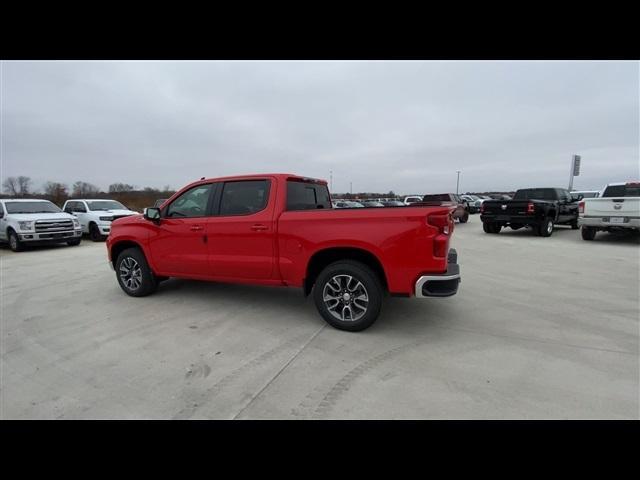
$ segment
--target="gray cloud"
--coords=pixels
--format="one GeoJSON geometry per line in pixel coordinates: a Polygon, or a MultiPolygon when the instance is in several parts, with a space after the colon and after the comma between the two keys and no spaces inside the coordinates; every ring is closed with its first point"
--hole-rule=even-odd
{"type": "Polygon", "coordinates": [[[599,188],[607,182],[639,178],[639,63],[635,62],[260,62],[2,62],[1,82],[2,108],[2,176],[29,175],[37,185],[49,180],[71,183],[79,179],[106,187],[117,180],[142,186],[181,186],[197,178],[256,172],[292,172],[326,179],[333,169],[334,192],[347,191],[351,181],[355,191],[394,191],[406,194],[455,190],[456,170],[462,170],[462,191],[502,190],[534,185],[564,186],[568,183],[569,161],[574,152],[583,156],[582,174],[574,180],[576,188],[599,188]]]}

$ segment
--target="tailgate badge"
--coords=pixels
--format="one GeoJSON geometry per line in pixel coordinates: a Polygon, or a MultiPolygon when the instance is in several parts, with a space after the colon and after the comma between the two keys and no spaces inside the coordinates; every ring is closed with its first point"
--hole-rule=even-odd
{"type": "Polygon", "coordinates": [[[622,205],[620,204],[614,204],[614,209],[619,210],[621,209],[622,205]]]}
{"type": "Polygon", "coordinates": [[[503,204],[502,206],[501,204],[501,209],[504,210],[506,210],[507,209],[507,205],[503,204]]]}

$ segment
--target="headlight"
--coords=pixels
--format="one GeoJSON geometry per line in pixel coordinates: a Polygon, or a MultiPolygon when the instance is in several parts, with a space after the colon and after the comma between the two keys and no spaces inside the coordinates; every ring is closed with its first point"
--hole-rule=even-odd
{"type": "Polygon", "coordinates": [[[78,220],[74,218],[73,221],[74,228],[79,228],[80,226],[80,224],[78,220]]]}
{"type": "Polygon", "coordinates": [[[30,231],[34,229],[34,221],[19,221],[21,222],[18,222],[20,230],[30,231]]]}
{"type": "Polygon", "coordinates": [[[113,219],[113,217],[105,216],[104,217],[100,217],[98,218],[102,221],[112,221],[113,219]]]}

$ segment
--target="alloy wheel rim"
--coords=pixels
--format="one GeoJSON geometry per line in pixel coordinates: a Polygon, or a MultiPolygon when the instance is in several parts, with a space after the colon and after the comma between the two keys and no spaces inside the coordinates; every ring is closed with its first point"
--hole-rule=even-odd
{"type": "Polygon", "coordinates": [[[141,267],[135,259],[131,257],[126,257],[120,264],[119,271],[119,275],[122,282],[129,290],[136,290],[142,285],[142,276],[141,267]]]}
{"type": "Polygon", "coordinates": [[[356,321],[362,318],[367,312],[369,301],[368,293],[361,281],[350,275],[340,274],[334,276],[326,282],[323,291],[323,300],[327,309],[333,317],[341,321],[356,321]]]}

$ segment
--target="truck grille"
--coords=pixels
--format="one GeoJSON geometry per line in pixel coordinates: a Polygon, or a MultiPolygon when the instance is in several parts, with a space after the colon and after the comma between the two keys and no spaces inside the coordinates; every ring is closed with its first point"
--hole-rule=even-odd
{"type": "Polygon", "coordinates": [[[50,221],[36,221],[35,225],[35,229],[36,233],[57,232],[68,230],[73,230],[73,224],[72,220],[54,220],[50,221]]]}

